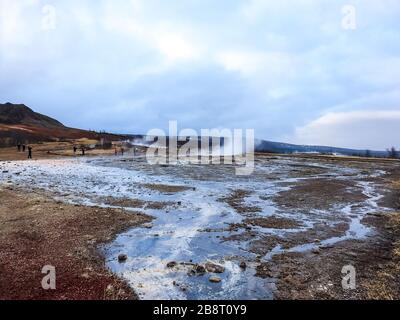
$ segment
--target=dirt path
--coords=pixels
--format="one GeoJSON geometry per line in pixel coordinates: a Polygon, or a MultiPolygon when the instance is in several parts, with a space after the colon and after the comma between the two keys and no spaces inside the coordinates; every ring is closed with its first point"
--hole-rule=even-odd
{"type": "Polygon", "coordinates": [[[103,243],[109,242],[119,233],[126,229],[151,221],[150,217],[141,214],[128,213],[121,209],[107,209],[91,207],[68,205],[54,201],[42,194],[25,194],[10,187],[0,189],[0,299],[133,299],[137,297],[127,284],[114,275],[105,267],[104,258],[98,251],[98,247],[103,243]],[[40,272],[45,265],[53,265],[56,269],[56,290],[43,290],[41,284],[42,279],[45,275],[40,272]]]}

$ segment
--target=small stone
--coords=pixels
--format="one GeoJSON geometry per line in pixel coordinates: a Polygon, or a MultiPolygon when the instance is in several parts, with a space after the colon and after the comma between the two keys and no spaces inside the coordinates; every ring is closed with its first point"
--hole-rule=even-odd
{"type": "Polygon", "coordinates": [[[239,266],[240,266],[241,269],[245,270],[247,267],[247,265],[245,261],[242,261],[239,266]]]}
{"type": "Polygon", "coordinates": [[[118,257],[118,261],[121,263],[127,261],[128,257],[126,254],[120,254],[118,257]]]}
{"type": "Polygon", "coordinates": [[[179,286],[182,291],[185,292],[186,292],[188,288],[186,287],[188,286],[182,285],[179,286]]]}
{"type": "Polygon", "coordinates": [[[208,263],[205,264],[205,268],[208,272],[213,273],[222,273],[226,270],[225,269],[223,266],[208,262],[208,263]]]}
{"type": "Polygon", "coordinates": [[[213,276],[209,278],[209,281],[213,283],[220,283],[222,281],[221,278],[214,276],[213,276]]]}
{"type": "Polygon", "coordinates": [[[114,292],[114,287],[110,284],[109,284],[106,289],[106,294],[109,295],[113,294],[114,292]]]}
{"type": "Polygon", "coordinates": [[[196,272],[200,274],[204,274],[206,272],[206,268],[205,267],[201,265],[197,265],[195,271],[196,269],[196,272]]]}
{"type": "Polygon", "coordinates": [[[177,266],[177,262],[176,261],[172,261],[168,263],[167,264],[167,268],[175,268],[173,267],[177,266]]]}
{"type": "Polygon", "coordinates": [[[313,249],[312,252],[314,254],[320,254],[320,249],[316,248],[317,249],[313,249]]]}

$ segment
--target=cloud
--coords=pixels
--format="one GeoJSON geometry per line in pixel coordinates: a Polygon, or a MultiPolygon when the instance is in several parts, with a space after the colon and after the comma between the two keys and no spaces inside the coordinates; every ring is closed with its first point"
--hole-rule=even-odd
{"type": "Polygon", "coordinates": [[[296,129],[294,137],[289,140],[295,143],[345,147],[367,149],[384,150],[393,146],[400,147],[400,133],[398,129],[400,126],[400,111],[356,111],[353,112],[329,113],[313,121],[302,127],[296,129]]]}
{"type": "Polygon", "coordinates": [[[164,33],[158,37],[158,47],[161,52],[167,57],[169,61],[173,61],[181,59],[186,60],[195,58],[199,56],[199,50],[192,44],[181,36],[181,35],[169,33],[164,33]]]}
{"type": "Polygon", "coordinates": [[[260,52],[252,51],[227,51],[216,54],[216,61],[229,71],[238,71],[248,76],[262,73],[273,77],[282,74],[287,74],[294,68],[295,58],[283,52],[260,52]]]}

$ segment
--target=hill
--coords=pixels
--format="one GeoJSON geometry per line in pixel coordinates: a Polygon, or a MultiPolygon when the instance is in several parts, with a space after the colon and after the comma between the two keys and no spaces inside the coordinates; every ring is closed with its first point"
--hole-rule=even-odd
{"type": "Polygon", "coordinates": [[[63,124],[56,120],[44,115],[35,112],[31,109],[25,105],[21,104],[15,104],[8,103],[4,104],[0,104],[0,124],[17,125],[27,125],[39,127],[50,128],[66,128],[63,124]]]}
{"type": "Polygon", "coordinates": [[[331,154],[337,154],[349,156],[359,156],[363,157],[367,155],[374,157],[388,157],[388,151],[382,151],[364,150],[343,148],[323,146],[299,145],[284,143],[261,140],[256,145],[256,151],[259,152],[284,153],[288,154],[295,153],[308,153],[331,154]]]}
{"type": "Polygon", "coordinates": [[[103,138],[110,140],[118,140],[123,138],[123,136],[108,134],[102,134],[90,131],[66,127],[60,122],[54,119],[36,112],[23,104],[17,104],[8,103],[4,104],[0,104],[0,147],[12,146],[18,143],[23,143],[27,144],[32,143],[54,141],[61,141],[71,139],[81,139],[83,138],[99,140],[103,138]]]}

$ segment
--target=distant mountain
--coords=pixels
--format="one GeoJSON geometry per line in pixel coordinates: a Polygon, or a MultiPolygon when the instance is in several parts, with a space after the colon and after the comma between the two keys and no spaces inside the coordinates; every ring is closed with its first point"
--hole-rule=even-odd
{"type": "Polygon", "coordinates": [[[0,147],[11,146],[21,143],[34,143],[44,141],[58,141],[72,139],[79,139],[84,138],[100,140],[102,138],[109,140],[117,140],[122,139],[126,136],[115,135],[106,133],[102,134],[90,131],[66,127],[60,122],[47,116],[35,112],[24,104],[17,104],[7,103],[5,104],[0,104],[0,147]]]}
{"type": "Polygon", "coordinates": [[[66,128],[63,124],[56,120],[47,116],[40,114],[35,112],[24,104],[15,104],[7,103],[5,104],[0,104],[0,124],[17,125],[26,125],[39,127],[50,128],[66,128]]]}
{"type": "Polygon", "coordinates": [[[260,140],[256,145],[256,151],[259,152],[284,153],[290,154],[291,153],[309,153],[332,154],[337,154],[351,156],[364,156],[368,155],[374,157],[387,157],[389,152],[383,151],[363,150],[323,146],[297,145],[285,143],[267,141],[265,140],[260,140]]]}

